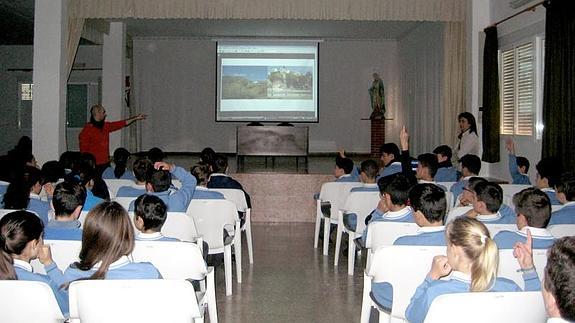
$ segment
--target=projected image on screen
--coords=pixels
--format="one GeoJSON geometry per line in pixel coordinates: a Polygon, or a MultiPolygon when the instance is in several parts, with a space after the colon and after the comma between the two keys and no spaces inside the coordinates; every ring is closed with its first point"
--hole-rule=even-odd
{"type": "Polygon", "coordinates": [[[313,100],[313,68],[310,66],[223,66],[222,77],[222,100],[237,99],[294,99],[313,100]]]}
{"type": "Polygon", "coordinates": [[[216,113],[217,121],[260,121],[317,122],[318,109],[317,105],[317,43],[264,43],[259,41],[251,43],[218,43],[218,88],[217,109],[216,113]]]}

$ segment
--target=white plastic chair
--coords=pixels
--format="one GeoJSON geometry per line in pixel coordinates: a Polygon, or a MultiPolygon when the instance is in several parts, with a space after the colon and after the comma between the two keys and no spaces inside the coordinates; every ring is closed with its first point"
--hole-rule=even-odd
{"type": "Polygon", "coordinates": [[[127,210],[129,210],[130,204],[138,198],[136,197],[116,197],[112,199],[112,200],[118,203],[127,210]]]}
{"type": "Polygon", "coordinates": [[[0,302],[2,309],[0,312],[0,322],[28,323],[29,322],[64,322],[64,317],[59,307],[53,292],[49,285],[43,282],[35,281],[11,280],[0,280],[0,302]]]}
{"type": "Polygon", "coordinates": [[[0,219],[7,214],[17,211],[18,210],[8,209],[0,209],[0,219]]]}
{"type": "Polygon", "coordinates": [[[114,199],[117,195],[117,193],[120,187],[127,186],[131,186],[135,183],[133,180],[123,179],[104,179],[105,182],[108,188],[110,199],[114,199]]]}
{"type": "Polygon", "coordinates": [[[512,200],[513,196],[524,189],[532,187],[531,185],[506,184],[500,184],[501,187],[503,191],[503,203],[509,205],[513,210],[514,208],[514,204],[513,206],[512,200]]]}
{"type": "Polygon", "coordinates": [[[70,309],[70,321],[86,323],[97,322],[187,322],[204,322],[203,312],[199,308],[195,292],[192,284],[185,280],[174,280],[152,279],[150,280],[81,280],[72,282],[69,289],[70,309]]]}
{"type": "MultiPolygon", "coordinates": [[[[51,250],[52,258],[55,264],[63,271],[71,264],[79,260],[79,253],[81,249],[81,241],[65,240],[44,240],[44,244],[49,245],[51,250]]],[[[44,266],[40,263],[38,259],[35,259],[30,262],[35,272],[38,273],[45,274],[44,266]]]]}
{"type": "Polygon", "coordinates": [[[189,279],[206,282],[206,286],[203,295],[198,295],[200,307],[207,306],[211,322],[217,322],[217,313],[215,293],[214,267],[208,268],[202,257],[201,249],[196,244],[188,242],[168,241],[136,241],[132,256],[133,260],[137,262],[150,262],[158,269],[164,279],[184,280],[189,279]]]}
{"type": "MultiPolygon", "coordinates": [[[[517,259],[513,255],[513,249],[501,249],[499,252],[499,262],[497,276],[513,280],[517,285],[523,289],[525,286],[517,259]]],[[[533,261],[540,280],[542,280],[544,276],[544,271],[547,261],[547,249],[533,249],[533,261]]]]}
{"type": "Polygon", "coordinates": [[[558,204],[560,205],[551,205],[551,209],[552,213],[557,211],[563,208],[565,206],[562,204],[558,204]]]}
{"type": "Polygon", "coordinates": [[[516,224],[494,224],[484,223],[490,234],[491,238],[494,238],[496,234],[500,232],[501,231],[517,231],[518,229],[516,224]]]}
{"type": "Polygon", "coordinates": [[[458,323],[462,322],[471,323],[482,323],[486,322],[495,323],[520,322],[525,323],[540,323],[546,321],[547,316],[541,292],[472,292],[468,293],[445,294],[435,298],[430,307],[424,322],[427,323],[458,323]]]}
{"type": "Polygon", "coordinates": [[[469,206],[461,206],[459,207],[453,207],[447,214],[444,222],[447,224],[456,218],[462,216],[469,211],[473,209],[473,207],[469,206]]]}
{"type": "Polygon", "coordinates": [[[392,246],[380,248],[372,255],[370,266],[366,268],[364,275],[364,280],[361,317],[360,323],[368,323],[371,306],[377,308],[380,316],[379,322],[403,322],[405,319],[405,311],[416,289],[424,280],[431,266],[433,257],[437,255],[446,255],[446,247],[430,246],[392,246]],[[389,282],[393,287],[393,302],[390,314],[377,306],[370,296],[372,282],[389,282]]]}
{"type": "Polygon", "coordinates": [[[377,206],[380,199],[379,192],[375,191],[371,192],[363,191],[365,192],[351,192],[348,197],[342,209],[338,210],[338,220],[337,235],[335,249],[335,253],[334,266],[338,266],[340,248],[342,236],[342,232],[348,233],[348,275],[353,275],[354,271],[355,257],[355,244],[353,240],[361,235],[365,227],[365,219],[377,206]],[[344,213],[353,213],[357,215],[357,225],[355,231],[348,230],[344,225],[343,220],[344,213]]]}
{"type": "Polygon", "coordinates": [[[548,227],[548,229],[554,237],[559,238],[567,236],[575,236],[575,224],[558,224],[556,225],[552,225],[548,227]]]}
{"type": "Polygon", "coordinates": [[[89,211],[81,211],[80,215],[78,219],[80,221],[81,225],[80,227],[83,228],[84,222],[89,211]]]}
{"type": "Polygon", "coordinates": [[[236,259],[236,266],[237,282],[241,283],[242,279],[241,266],[241,244],[240,221],[235,206],[232,202],[225,200],[217,200],[192,200],[186,213],[190,215],[194,220],[197,229],[209,246],[209,254],[213,254],[224,253],[224,264],[226,287],[226,295],[232,295],[232,270],[231,245],[233,242],[236,259]],[[223,231],[225,227],[234,227],[234,233],[232,241],[228,244],[224,243],[223,231]]]}
{"type": "Polygon", "coordinates": [[[251,228],[251,208],[248,208],[247,202],[243,191],[238,189],[223,189],[219,188],[217,189],[209,189],[211,190],[219,192],[223,194],[225,199],[233,202],[236,206],[237,211],[244,212],[245,214],[245,220],[244,224],[240,229],[246,233],[246,239],[248,247],[248,252],[249,260],[250,264],[253,264],[253,246],[251,228]]]}
{"type": "Polygon", "coordinates": [[[392,222],[373,222],[368,225],[369,228],[366,237],[365,246],[368,250],[366,268],[368,268],[372,254],[380,248],[383,247],[392,246],[396,239],[403,236],[416,234],[419,229],[418,225],[414,223],[392,222]]]}
{"type": "Polygon", "coordinates": [[[324,222],[323,255],[328,255],[330,228],[330,223],[337,224],[338,222],[338,211],[344,204],[351,189],[355,187],[360,187],[362,184],[358,182],[329,182],[322,185],[319,198],[316,202],[316,221],[314,237],[314,248],[318,247],[320,225],[322,218],[324,222]],[[326,216],[322,213],[321,206],[322,202],[330,202],[330,217],[326,216]]]}

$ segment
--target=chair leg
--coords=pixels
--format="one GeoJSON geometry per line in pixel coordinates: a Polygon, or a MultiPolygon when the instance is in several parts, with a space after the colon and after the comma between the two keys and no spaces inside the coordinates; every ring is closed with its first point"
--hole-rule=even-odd
{"type": "Polygon", "coordinates": [[[355,255],[355,244],[353,240],[355,235],[354,234],[350,232],[349,234],[348,241],[348,273],[349,277],[354,275],[355,255]]]}
{"type": "Polygon", "coordinates": [[[317,205],[316,210],[316,220],[315,224],[314,243],[314,249],[317,249],[318,245],[319,238],[320,226],[322,218],[321,213],[321,205],[319,200],[317,200],[316,205],[317,205]]]}
{"type": "Polygon", "coordinates": [[[327,256],[328,254],[329,243],[330,231],[330,218],[326,217],[324,217],[324,228],[323,247],[323,255],[327,256]]]}
{"type": "Polygon", "coordinates": [[[208,274],[206,278],[206,282],[207,286],[206,291],[206,297],[208,309],[208,313],[210,321],[216,323],[218,322],[216,302],[215,289],[215,280],[214,273],[215,269],[211,266],[208,270],[208,274]]]}
{"type": "Polygon", "coordinates": [[[236,272],[237,282],[240,283],[242,282],[242,254],[241,233],[240,225],[239,220],[236,224],[236,237],[234,240],[234,250],[236,261],[236,272]]]}
{"type": "Polygon", "coordinates": [[[335,252],[334,263],[334,267],[338,266],[339,259],[340,247],[342,238],[343,226],[343,222],[338,220],[337,231],[335,246],[335,252]]]}
{"type": "Polygon", "coordinates": [[[231,249],[231,245],[230,247],[229,245],[224,247],[224,266],[225,276],[226,294],[227,296],[232,295],[232,268],[231,249]]]}
{"type": "Polygon", "coordinates": [[[246,213],[246,221],[244,225],[246,234],[246,237],[248,248],[249,263],[252,264],[254,263],[253,256],[253,246],[251,228],[251,213],[249,209],[246,213]]]}
{"type": "Polygon", "coordinates": [[[362,297],[362,304],[360,322],[363,323],[369,323],[370,314],[371,308],[371,300],[369,295],[371,291],[371,277],[367,276],[364,272],[363,294],[362,297]]]}

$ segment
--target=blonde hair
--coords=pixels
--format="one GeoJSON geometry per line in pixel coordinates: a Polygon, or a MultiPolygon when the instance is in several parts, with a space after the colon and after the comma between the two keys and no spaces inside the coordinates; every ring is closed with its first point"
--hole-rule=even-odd
{"type": "Polygon", "coordinates": [[[462,248],[466,256],[471,262],[471,283],[470,292],[482,292],[487,290],[495,280],[496,276],[499,258],[498,249],[495,243],[491,238],[489,232],[483,223],[475,219],[464,217],[460,217],[449,223],[446,229],[449,243],[462,248]]]}

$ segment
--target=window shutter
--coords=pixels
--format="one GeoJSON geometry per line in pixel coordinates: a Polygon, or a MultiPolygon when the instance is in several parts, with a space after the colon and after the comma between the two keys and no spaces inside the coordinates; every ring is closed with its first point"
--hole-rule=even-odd
{"type": "Polygon", "coordinates": [[[501,134],[510,135],[514,135],[515,113],[515,60],[514,49],[503,51],[501,55],[502,72],[501,91],[502,100],[501,115],[501,134]]]}
{"type": "Polygon", "coordinates": [[[533,45],[531,42],[524,45],[517,47],[517,101],[516,130],[516,134],[521,135],[532,135],[533,129],[534,95],[534,64],[533,45]]]}

